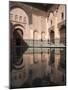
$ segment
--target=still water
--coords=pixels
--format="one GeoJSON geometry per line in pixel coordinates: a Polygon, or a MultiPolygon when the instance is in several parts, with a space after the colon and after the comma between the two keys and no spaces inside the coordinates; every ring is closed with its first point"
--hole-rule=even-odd
{"type": "Polygon", "coordinates": [[[21,65],[17,66],[14,66],[18,69],[13,69],[11,72],[11,88],[22,88],[27,87],[25,88],[32,87],[38,87],[53,86],[58,86],[65,85],[66,83],[66,52],[65,50],[67,49],[63,48],[29,48],[21,57],[22,62],[21,65]]]}

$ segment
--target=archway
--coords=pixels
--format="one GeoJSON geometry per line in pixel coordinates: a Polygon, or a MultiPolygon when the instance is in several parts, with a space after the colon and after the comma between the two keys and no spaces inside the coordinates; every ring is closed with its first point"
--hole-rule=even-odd
{"type": "Polygon", "coordinates": [[[52,29],[50,32],[50,42],[54,44],[54,31],[52,29]]]}
{"type": "Polygon", "coordinates": [[[16,65],[20,65],[23,61],[23,59],[21,62],[20,58],[22,55],[22,40],[21,35],[23,38],[23,31],[20,29],[15,29],[13,33],[13,39],[14,43],[13,41],[14,47],[14,51],[15,49],[14,54],[14,58],[15,56],[14,61],[15,66],[16,65]]]}
{"type": "Polygon", "coordinates": [[[45,32],[42,32],[41,35],[41,41],[44,41],[45,39],[45,32]]]}
{"type": "Polygon", "coordinates": [[[35,31],[33,33],[33,47],[37,47],[38,43],[38,33],[39,32],[35,31]]]}
{"type": "MultiPolygon", "coordinates": [[[[10,8],[10,13],[13,9],[18,8],[19,8],[25,11],[28,16],[29,23],[32,23],[32,19],[30,18],[32,18],[32,14],[30,14],[31,12],[31,7],[29,10],[28,7],[27,7],[23,4],[15,2],[16,3],[11,3],[10,8]]],[[[22,15],[22,14],[21,13],[21,15],[22,15]]]]}
{"type": "Polygon", "coordinates": [[[60,43],[64,44],[65,46],[66,40],[65,36],[66,30],[65,32],[66,28],[63,24],[63,26],[61,26],[60,31],[60,43]]]}
{"type": "Polygon", "coordinates": [[[27,43],[23,40],[23,30],[19,29],[21,28],[16,28],[13,33],[13,50],[14,48],[13,54],[14,52],[13,57],[14,55],[13,63],[16,68],[19,69],[21,66],[22,68],[23,62],[23,55],[25,51],[26,51],[28,47],[27,43]],[[17,67],[18,67],[19,68],[17,68],[17,67]]]}
{"type": "Polygon", "coordinates": [[[34,31],[33,35],[33,39],[36,40],[37,40],[38,36],[38,32],[36,31],[34,31]]]}
{"type": "Polygon", "coordinates": [[[17,25],[18,26],[19,24],[19,26],[24,28],[26,32],[26,29],[28,32],[29,28],[29,18],[26,12],[22,9],[18,7],[15,8],[11,9],[10,14],[10,20],[14,26],[17,25]]]}

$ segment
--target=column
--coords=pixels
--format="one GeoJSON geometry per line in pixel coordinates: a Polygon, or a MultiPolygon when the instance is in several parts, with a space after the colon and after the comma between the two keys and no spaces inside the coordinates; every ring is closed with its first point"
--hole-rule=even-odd
{"type": "Polygon", "coordinates": [[[48,29],[48,22],[46,17],[45,21],[46,29],[45,34],[46,32],[45,39],[48,44],[48,41],[50,41],[50,35],[48,29]]]}

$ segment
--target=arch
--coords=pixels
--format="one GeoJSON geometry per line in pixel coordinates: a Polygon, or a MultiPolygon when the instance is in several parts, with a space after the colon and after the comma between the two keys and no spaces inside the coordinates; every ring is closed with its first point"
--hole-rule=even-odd
{"type": "MultiPolygon", "coordinates": [[[[12,30],[13,34],[15,33],[16,34],[16,31],[22,40],[23,39],[22,35],[25,34],[23,32],[24,28],[23,25],[18,24],[14,24],[16,25],[13,25],[12,30]]],[[[14,36],[15,36],[15,35],[14,35],[14,36]]]]}
{"type": "Polygon", "coordinates": [[[45,32],[41,32],[41,41],[45,40],[45,32]]]}
{"type": "Polygon", "coordinates": [[[35,30],[33,33],[33,39],[36,40],[38,39],[38,32],[35,30]]]}
{"type": "Polygon", "coordinates": [[[26,51],[28,47],[27,43],[25,43],[24,39],[23,41],[23,36],[24,32],[23,34],[24,29],[25,29],[23,25],[19,24],[16,24],[12,25],[14,24],[10,22],[10,29],[12,33],[10,33],[10,34],[12,38],[11,37],[11,42],[9,43],[13,44],[11,46],[11,53],[12,55],[11,62],[13,66],[11,66],[11,70],[13,68],[18,70],[19,69],[23,68],[24,66],[23,56],[22,56],[25,51],[26,51]],[[23,48],[24,45],[26,48],[23,48]]]}
{"type": "Polygon", "coordinates": [[[13,31],[15,32],[19,30],[23,36],[23,31],[19,28],[17,28],[13,31]]]}
{"type": "Polygon", "coordinates": [[[39,46],[38,45],[38,32],[35,30],[33,33],[33,47],[39,46]]]}
{"type": "Polygon", "coordinates": [[[59,30],[60,34],[60,43],[64,44],[65,46],[66,42],[66,28],[63,24],[59,30]]]}
{"type": "Polygon", "coordinates": [[[53,16],[53,12],[50,12],[49,15],[49,20],[51,20],[54,15],[53,16]]]}
{"type": "Polygon", "coordinates": [[[12,26],[13,33],[15,29],[18,25],[19,26],[24,29],[25,29],[23,25],[19,24],[16,24],[12,26]]]}
{"type": "Polygon", "coordinates": [[[61,15],[62,21],[64,17],[64,12],[62,12],[61,15]]]}
{"type": "Polygon", "coordinates": [[[53,26],[54,22],[54,16],[53,12],[50,12],[48,19],[48,21],[49,27],[53,26]]]}
{"type": "Polygon", "coordinates": [[[15,57],[14,61],[14,65],[21,65],[23,62],[22,58],[20,61],[20,59],[22,55],[22,47],[21,49],[22,44],[22,40],[21,36],[23,37],[23,31],[20,29],[18,28],[14,30],[13,35],[13,41],[15,53],[14,51],[15,55],[13,56],[15,57]],[[20,34],[21,34],[21,35],[20,35],[20,34]]]}
{"type": "Polygon", "coordinates": [[[30,21],[32,20],[31,17],[32,19],[31,8],[24,4],[19,3],[15,2],[16,3],[11,2],[10,5],[10,11],[15,8],[19,8],[25,11],[28,17],[29,24],[33,22],[30,21]]]}
{"type": "Polygon", "coordinates": [[[13,57],[14,57],[13,62],[14,68],[18,70],[19,69],[24,68],[24,64],[23,55],[26,50],[28,47],[27,43],[25,43],[25,41],[23,39],[23,30],[19,28],[15,28],[17,29],[14,29],[13,36],[13,50],[14,50],[13,54],[14,52],[13,57]]]}
{"type": "Polygon", "coordinates": [[[58,21],[60,22],[64,20],[65,20],[65,5],[61,4],[63,5],[59,5],[58,10],[58,21]]]}
{"type": "Polygon", "coordinates": [[[20,19],[21,14],[22,15],[22,19],[21,23],[24,23],[24,16],[26,18],[26,22],[25,23],[29,24],[29,21],[27,13],[22,9],[18,7],[16,8],[15,8],[10,11],[10,15],[13,14],[13,18],[14,16],[13,21],[21,22],[19,21],[20,19]]]}
{"type": "Polygon", "coordinates": [[[54,31],[52,29],[50,32],[50,42],[53,43],[54,43],[54,31]]]}
{"type": "Polygon", "coordinates": [[[23,4],[23,5],[20,3],[12,3],[10,6],[10,12],[12,9],[19,8],[20,8],[24,10],[27,14],[28,15],[30,14],[28,12],[30,11],[28,11],[26,6],[23,4]]]}

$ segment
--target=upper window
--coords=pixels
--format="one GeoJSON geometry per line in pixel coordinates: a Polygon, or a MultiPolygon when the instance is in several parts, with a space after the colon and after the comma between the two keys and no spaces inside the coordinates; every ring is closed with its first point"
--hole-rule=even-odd
{"type": "Polygon", "coordinates": [[[15,21],[19,20],[18,19],[18,15],[15,15],[15,21]]]}
{"type": "Polygon", "coordinates": [[[10,14],[10,20],[14,19],[13,18],[13,14],[10,14]]]}
{"type": "Polygon", "coordinates": [[[20,16],[19,19],[20,23],[22,20],[22,16],[20,16]]]}
{"type": "Polygon", "coordinates": [[[26,17],[23,18],[23,23],[26,23],[26,17]]]}
{"type": "Polygon", "coordinates": [[[51,26],[52,24],[52,19],[51,21],[51,26]]]}

